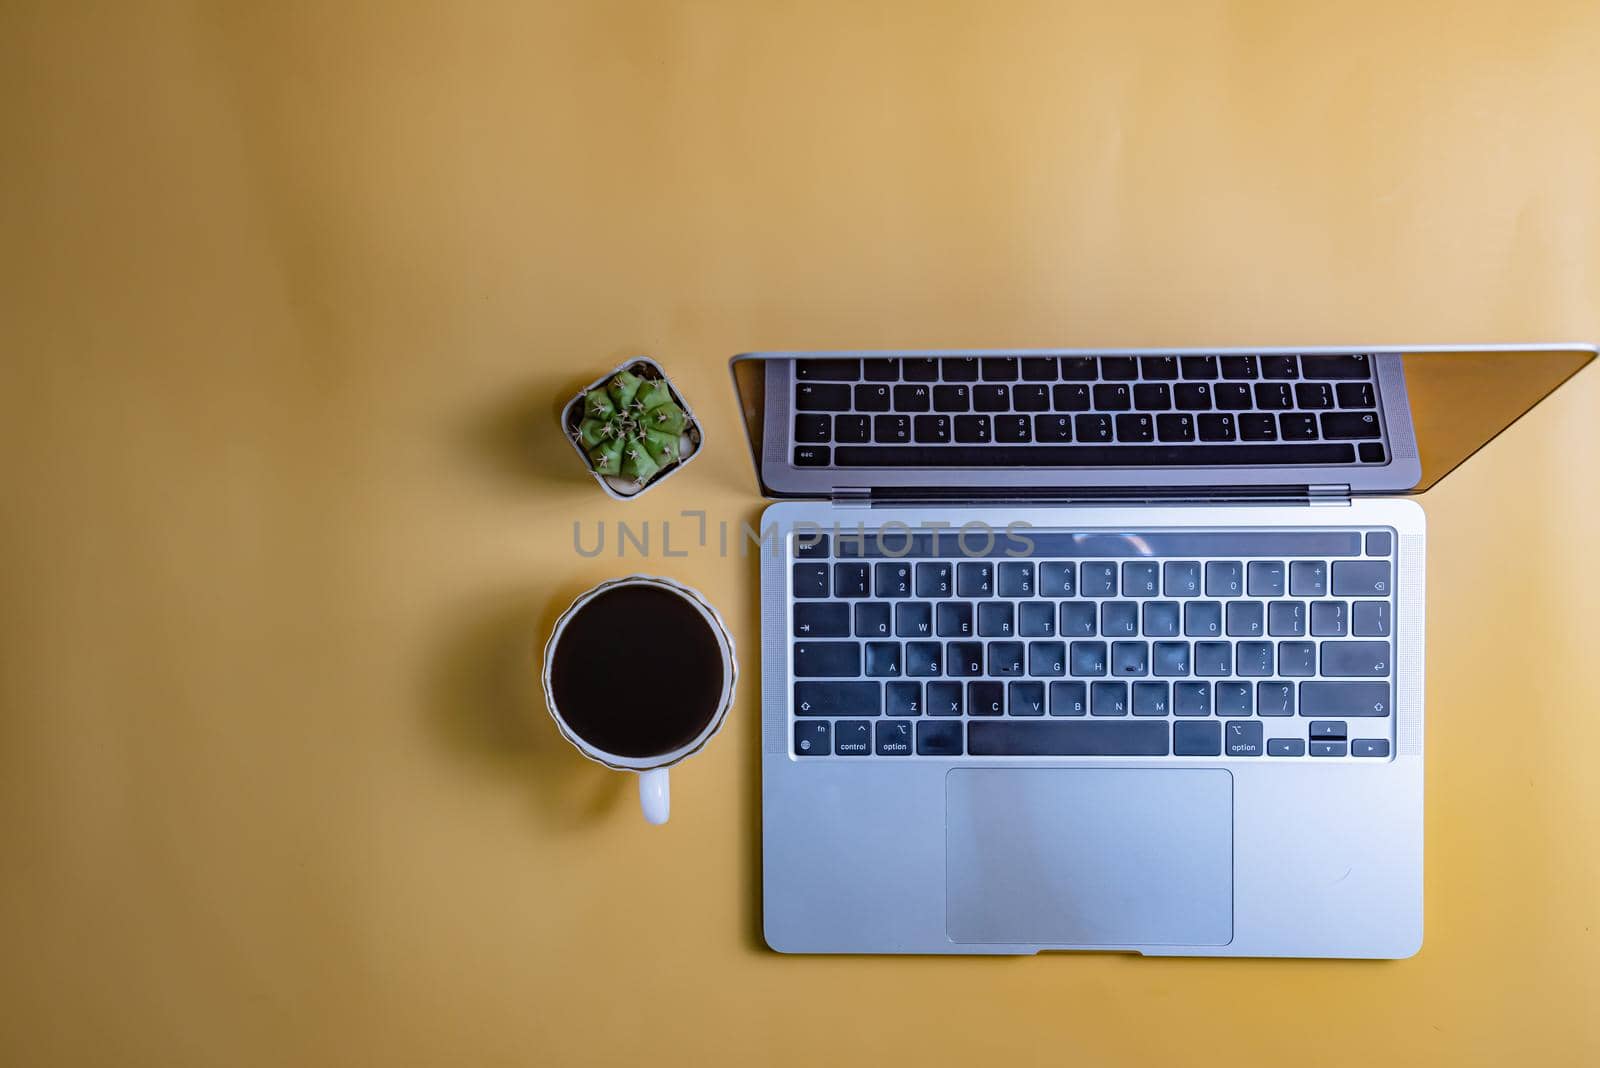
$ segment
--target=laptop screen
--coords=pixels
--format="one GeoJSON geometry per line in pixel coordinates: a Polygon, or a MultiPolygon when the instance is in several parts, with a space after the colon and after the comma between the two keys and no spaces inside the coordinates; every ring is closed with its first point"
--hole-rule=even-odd
{"type": "Polygon", "coordinates": [[[1595,348],[1582,346],[1402,348],[769,352],[735,356],[731,370],[762,493],[776,499],[868,494],[889,499],[1301,498],[1310,495],[1419,493],[1431,487],[1594,359],[1595,348]]]}

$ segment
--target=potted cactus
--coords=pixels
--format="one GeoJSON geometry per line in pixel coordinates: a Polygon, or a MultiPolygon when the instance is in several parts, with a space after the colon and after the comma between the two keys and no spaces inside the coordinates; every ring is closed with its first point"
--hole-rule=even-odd
{"type": "Polygon", "coordinates": [[[619,499],[631,498],[663,480],[697,454],[702,438],[691,411],[655,361],[641,358],[622,365],[589,386],[566,406],[562,418],[567,434],[597,480],[609,494],[619,499]]]}

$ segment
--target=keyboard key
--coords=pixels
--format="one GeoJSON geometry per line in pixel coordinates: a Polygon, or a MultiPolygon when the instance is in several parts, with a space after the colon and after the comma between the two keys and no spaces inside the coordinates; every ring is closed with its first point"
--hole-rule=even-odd
{"type": "Polygon", "coordinates": [[[941,360],[942,376],[946,382],[957,382],[966,383],[977,382],[979,375],[979,360],[975,357],[946,357],[941,360]]]}
{"type": "Polygon", "coordinates": [[[1054,716],[1084,716],[1087,712],[1087,688],[1084,682],[1060,681],[1049,683],[1049,715],[1054,716]]]}
{"type": "Polygon", "coordinates": [[[863,360],[863,367],[864,377],[867,381],[880,382],[892,382],[898,380],[900,376],[900,363],[898,359],[888,358],[874,358],[863,360]]]}
{"type": "Polygon", "coordinates": [[[1196,596],[1200,593],[1201,572],[1199,563],[1195,561],[1168,561],[1163,566],[1163,591],[1166,596],[1182,598],[1196,596]]]}
{"type": "Polygon", "coordinates": [[[1176,357],[1168,356],[1147,356],[1140,358],[1139,362],[1141,374],[1144,379],[1152,381],[1174,380],[1178,378],[1179,372],[1178,361],[1176,357]]]}
{"type": "Polygon", "coordinates": [[[829,535],[818,532],[809,532],[803,533],[797,529],[795,533],[795,546],[796,556],[801,559],[825,559],[829,556],[830,546],[829,535]]]}
{"type": "Polygon", "coordinates": [[[1356,601],[1352,607],[1352,633],[1359,637],[1384,637],[1390,634],[1390,606],[1385,601],[1356,601]]]}
{"type": "Polygon", "coordinates": [[[1386,462],[1386,453],[1382,443],[1375,441],[1367,441],[1358,444],[1358,454],[1360,462],[1367,463],[1381,464],[1386,462]]]}
{"type": "Polygon", "coordinates": [[[951,439],[951,419],[945,415],[918,415],[913,418],[913,437],[917,443],[937,444],[948,443],[951,439]]]}
{"type": "Polygon", "coordinates": [[[1176,408],[1186,411],[1209,411],[1212,407],[1210,386],[1203,383],[1186,383],[1174,387],[1174,402],[1176,408]]]}
{"type": "Polygon", "coordinates": [[[891,633],[891,605],[879,602],[864,603],[855,604],[854,613],[855,635],[859,637],[871,637],[886,636],[891,633]]]}
{"type": "Polygon", "coordinates": [[[1043,716],[1045,712],[1045,691],[1043,683],[1033,682],[1011,682],[1008,687],[1007,702],[1007,713],[1014,716],[1043,716]]]}
{"type": "Polygon", "coordinates": [[[991,676],[1006,677],[1019,676],[1024,673],[1025,650],[1022,642],[989,642],[988,649],[988,672],[991,676]]]}
{"type": "Polygon", "coordinates": [[[1308,727],[1308,735],[1313,739],[1329,739],[1342,740],[1347,737],[1347,726],[1345,722],[1336,720],[1321,720],[1311,722],[1308,727]]]}
{"type": "Polygon", "coordinates": [[[824,414],[797,414],[795,420],[795,441],[805,443],[828,443],[831,438],[832,418],[824,414]]]}
{"type": "Polygon", "coordinates": [[[1166,756],[1169,750],[1167,725],[1164,721],[1095,722],[1027,721],[1003,720],[968,723],[968,752],[975,756],[1023,755],[1028,756],[1166,756]]]}
{"type": "Polygon", "coordinates": [[[920,598],[937,598],[950,596],[953,591],[953,569],[949,563],[937,562],[920,562],[915,565],[915,593],[920,598]]]}
{"type": "Polygon", "coordinates": [[[1382,437],[1376,414],[1372,412],[1326,412],[1321,415],[1321,429],[1323,438],[1329,440],[1344,440],[1373,439],[1382,437]]]}
{"type": "Polygon", "coordinates": [[[880,721],[875,726],[876,753],[881,756],[903,756],[911,753],[914,742],[913,725],[906,722],[880,721]]]}
{"type": "Polygon", "coordinates": [[[865,674],[870,677],[895,677],[901,674],[901,648],[898,642],[868,642],[866,645],[865,674]]]}
{"type": "Polygon", "coordinates": [[[1278,674],[1289,677],[1309,677],[1315,675],[1316,646],[1311,642],[1279,642],[1278,647],[1278,674]]]}
{"type": "Polygon", "coordinates": [[[911,419],[907,415],[877,415],[873,420],[873,443],[894,444],[902,444],[911,441],[911,419]]]}
{"type": "Polygon", "coordinates": [[[796,409],[800,412],[821,412],[848,411],[851,406],[851,387],[846,385],[805,382],[796,385],[796,409]]]}
{"type": "Polygon", "coordinates": [[[1304,378],[1335,379],[1365,379],[1371,377],[1371,363],[1365,355],[1306,355],[1301,357],[1301,371],[1304,378]]]}
{"type": "Polygon", "coordinates": [[[1021,377],[1026,381],[1045,382],[1054,382],[1059,376],[1059,364],[1056,358],[1050,357],[1025,357],[1020,360],[1021,377]]]}
{"type": "Polygon", "coordinates": [[[1182,377],[1186,379],[1215,379],[1218,375],[1218,365],[1217,358],[1213,356],[1185,356],[1180,359],[1182,377]]]}
{"type": "Polygon", "coordinates": [[[835,724],[834,755],[857,756],[867,756],[872,751],[872,724],[867,720],[840,720],[835,724]]]}
{"type": "Polygon", "coordinates": [[[1267,741],[1267,750],[1269,757],[1301,757],[1305,755],[1305,740],[1297,738],[1274,738],[1267,741]]]}
{"type": "Polygon", "coordinates": [[[912,677],[935,677],[942,674],[942,646],[939,642],[913,641],[906,644],[904,656],[905,674],[912,677]]]}
{"type": "Polygon", "coordinates": [[[1206,563],[1205,572],[1206,596],[1211,597],[1238,597],[1244,592],[1243,579],[1244,573],[1242,564],[1237,561],[1215,561],[1206,563]]]}
{"type": "Polygon", "coordinates": [[[795,752],[797,756],[821,756],[830,755],[832,750],[831,725],[828,721],[797,721],[794,726],[795,752]]]}
{"type": "Polygon", "coordinates": [[[1168,637],[1177,636],[1180,631],[1180,605],[1173,601],[1146,601],[1143,606],[1143,634],[1147,637],[1168,637]]]}
{"type": "Polygon", "coordinates": [[[1229,717],[1250,716],[1252,712],[1252,690],[1249,683],[1231,682],[1218,682],[1215,686],[1215,712],[1218,717],[1229,717]]]}
{"type": "Polygon", "coordinates": [[[976,642],[947,642],[946,647],[946,675],[958,677],[974,677],[983,675],[984,645],[976,642]]]}
{"type": "Polygon", "coordinates": [[[1244,637],[1255,637],[1264,634],[1265,623],[1263,603],[1259,601],[1233,600],[1226,605],[1226,631],[1229,636],[1244,637]]]}
{"type": "Polygon", "coordinates": [[[1271,601],[1268,606],[1268,635],[1276,637],[1299,637],[1305,635],[1306,621],[1304,603],[1299,601],[1271,601]]]}
{"type": "Polygon", "coordinates": [[[1220,723],[1173,723],[1173,756],[1219,756],[1221,752],[1221,734],[1220,723]]]}
{"type": "Polygon", "coordinates": [[[1273,356],[1263,356],[1260,361],[1260,368],[1263,377],[1269,379],[1293,379],[1298,377],[1299,373],[1296,357],[1292,355],[1275,355],[1273,356]]]}
{"type": "Polygon", "coordinates": [[[1092,407],[1092,398],[1090,387],[1082,384],[1062,384],[1054,387],[1052,393],[1055,410],[1061,412],[1086,412],[1092,407]]]}
{"type": "Polygon", "coordinates": [[[1336,399],[1339,406],[1346,409],[1371,409],[1376,407],[1372,385],[1367,382],[1343,382],[1336,386],[1336,399]]]}
{"type": "Polygon", "coordinates": [[[1107,647],[1105,642],[1097,641],[1073,641],[1070,646],[1070,669],[1072,675],[1081,677],[1104,676],[1107,672],[1107,647]]]}
{"type": "Polygon", "coordinates": [[[930,716],[960,716],[963,711],[963,686],[957,682],[928,682],[926,686],[927,711],[930,716]]]}
{"type": "Polygon", "coordinates": [[[976,716],[999,716],[1004,714],[1004,683],[988,681],[975,681],[968,684],[967,698],[969,715],[976,716]]]}
{"type": "Polygon", "coordinates": [[[1014,633],[1014,607],[1011,602],[1001,601],[991,601],[978,603],[978,634],[982,637],[1011,637],[1014,633]]]}
{"type": "Polygon", "coordinates": [[[1378,560],[1373,561],[1361,560],[1357,561],[1335,561],[1332,566],[1332,583],[1334,596],[1351,597],[1385,597],[1389,589],[1390,568],[1388,561],[1378,560]]]}
{"type": "Polygon", "coordinates": [[[1157,434],[1160,442],[1190,442],[1195,440],[1194,418],[1190,415],[1177,413],[1166,413],[1157,416],[1157,434]]]}
{"type": "Polygon", "coordinates": [[[1113,597],[1117,595],[1117,583],[1118,569],[1115,563],[1092,562],[1080,564],[1079,572],[1081,595],[1085,597],[1113,597]]]}
{"type": "Polygon", "coordinates": [[[874,565],[873,586],[876,596],[883,598],[903,598],[911,596],[913,579],[911,565],[907,563],[880,562],[874,565]]]}
{"type": "Polygon", "coordinates": [[[1074,417],[1074,432],[1078,441],[1086,443],[1106,443],[1113,440],[1113,423],[1110,416],[1097,414],[1082,414],[1074,417]]]}
{"type": "Polygon", "coordinates": [[[922,684],[915,682],[891,682],[886,684],[885,716],[918,716],[922,714],[922,684]]]}
{"type": "Polygon", "coordinates": [[[1131,406],[1131,389],[1124,383],[1106,383],[1093,386],[1094,409],[1105,412],[1128,410],[1131,406]]]}
{"type": "Polygon", "coordinates": [[[1152,597],[1160,593],[1160,569],[1157,563],[1149,561],[1129,561],[1122,564],[1121,575],[1122,588],[1124,596],[1152,597]]]}
{"type": "Polygon", "coordinates": [[[992,428],[990,418],[984,415],[956,416],[954,422],[955,440],[960,443],[981,444],[990,442],[992,437],[992,428]]]}
{"type": "Polygon", "coordinates": [[[1069,562],[1045,562],[1040,564],[1039,573],[1040,595],[1050,597],[1074,597],[1076,586],[1076,565],[1069,562]]]}
{"type": "Polygon", "coordinates": [[[1138,377],[1138,362],[1136,358],[1125,356],[1106,356],[1100,358],[1101,377],[1108,380],[1130,381],[1138,377]]]}
{"type": "MultiPolygon", "coordinates": [[[[1263,751],[1263,725],[1257,721],[1228,723],[1224,728],[1225,753],[1231,757],[1260,757],[1263,751]]],[[[880,729],[888,724],[879,724],[880,729]]]]}
{"type": "Polygon", "coordinates": [[[795,637],[821,638],[826,637],[850,637],[849,605],[838,602],[805,602],[794,605],[793,628],[795,637]]]}
{"type": "Polygon", "coordinates": [[[1258,377],[1259,371],[1257,360],[1254,356],[1235,356],[1221,356],[1220,361],[1221,376],[1225,379],[1253,379],[1258,377]]]}
{"type": "Polygon", "coordinates": [[[840,562],[833,565],[833,585],[835,596],[843,598],[854,598],[870,596],[871,590],[870,569],[868,564],[840,562]]]}
{"type": "Polygon", "coordinates": [[[1343,741],[1322,741],[1312,740],[1310,744],[1310,756],[1315,757],[1343,757],[1347,755],[1347,743],[1343,741]]]}
{"type": "Polygon", "coordinates": [[[1153,649],[1153,674],[1165,677],[1181,677],[1189,675],[1191,670],[1190,659],[1190,648],[1188,642],[1155,642],[1153,649]]]}
{"type": "Polygon", "coordinates": [[[963,755],[962,726],[959,722],[923,722],[916,725],[917,754],[927,756],[963,755]]]}
{"type": "Polygon", "coordinates": [[[1236,438],[1234,418],[1231,414],[1208,414],[1200,414],[1197,418],[1200,440],[1209,442],[1232,441],[1236,438]]]}
{"type": "Polygon", "coordinates": [[[1003,562],[998,565],[998,596],[1019,598],[1032,596],[1034,592],[1034,565],[1030,562],[1003,562]]]}
{"type": "Polygon", "coordinates": [[[1300,716],[1335,716],[1343,718],[1384,717],[1389,715],[1391,706],[1390,687],[1388,683],[1309,681],[1300,683],[1300,716]]]}
{"type": "Polygon", "coordinates": [[[1250,561],[1247,570],[1247,592],[1250,597],[1282,597],[1285,589],[1285,567],[1281,561],[1250,561]]]}
{"type": "Polygon", "coordinates": [[[1295,561],[1290,564],[1290,595],[1297,597],[1321,597],[1327,595],[1327,566],[1321,562],[1309,561],[1295,561]]]}
{"type": "Polygon", "coordinates": [[[1018,610],[1018,634],[1023,637],[1053,637],[1055,633],[1056,610],[1054,605],[1047,601],[1027,601],[1020,604],[1018,610]]]}
{"type": "Polygon", "coordinates": [[[1143,383],[1133,386],[1134,409],[1141,411],[1164,411],[1171,408],[1171,388],[1163,383],[1143,383]]]}
{"type": "Polygon", "coordinates": [[[1098,360],[1091,356],[1061,357],[1060,364],[1062,378],[1071,381],[1093,381],[1099,377],[1099,369],[1098,360]]]}
{"type": "Polygon", "coordinates": [[[1135,602],[1123,601],[1107,601],[1102,604],[1101,633],[1109,637],[1132,637],[1138,633],[1138,606],[1135,602]]]}
{"type": "Polygon", "coordinates": [[[1271,682],[1261,682],[1256,686],[1257,715],[1264,717],[1280,717],[1293,716],[1295,712],[1294,687],[1293,683],[1271,682]]]}
{"type": "Polygon", "coordinates": [[[1275,382],[1271,383],[1258,383],[1252,388],[1256,407],[1269,411],[1279,411],[1294,408],[1294,396],[1292,387],[1284,382],[1275,382]]]}
{"type": "Polygon", "coordinates": [[[1194,644],[1195,675],[1206,677],[1224,677],[1233,674],[1233,648],[1228,642],[1207,642],[1201,641],[1194,644]]]}
{"type": "Polygon", "coordinates": [[[1030,643],[1028,648],[1029,668],[1029,675],[1037,677],[1053,677],[1065,675],[1066,648],[1064,643],[1058,641],[1048,642],[1036,641],[1030,643]]]}
{"type": "Polygon", "coordinates": [[[885,385],[876,385],[862,384],[854,388],[854,405],[856,410],[862,412],[888,412],[892,406],[892,387],[885,385]]]}
{"type": "Polygon", "coordinates": [[[796,714],[802,716],[879,716],[882,702],[879,682],[796,682],[794,686],[794,707],[796,714]]]}
{"type": "Polygon", "coordinates": [[[834,437],[836,442],[850,444],[860,444],[870,441],[870,421],[867,415],[839,415],[834,417],[834,437]]]}
{"type": "Polygon", "coordinates": [[[1036,441],[1043,443],[1064,443],[1072,441],[1072,417],[1065,415],[1039,415],[1034,417],[1034,436],[1036,441]]]}
{"type": "Polygon", "coordinates": [[[1385,739],[1355,739],[1350,741],[1351,755],[1357,757],[1383,758],[1389,756],[1389,741],[1385,739]]]}
{"type": "Polygon", "coordinates": [[[1211,601],[1194,601],[1186,604],[1184,610],[1184,634],[1189,637],[1213,637],[1221,634],[1221,606],[1219,602],[1211,601]]]}
{"type": "Polygon", "coordinates": [[[1142,413],[1125,413],[1115,416],[1114,423],[1117,440],[1121,442],[1149,442],[1154,440],[1154,422],[1150,416],[1142,413]]]}
{"type": "Polygon", "coordinates": [[[1178,716],[1211,716],[1212,704],[1211,686],[1207,683],[1193,682],[1179,682],[1174,684],[1174,714],[1178,716]]]}
{"type": "Polygon", "coordinates": [[[917,384],[895,385],[892,394],[894,410],[898,412],[925,412],[931,409],[931,394],[929,386],[917,384]]]}
{"type": "Polygon", "coordinates": [[[1272,642],[1256,641],[1242,641],[1236,644],[1236,673],[1242,677],[1263,677],[1273,674],[1274,647],[1272,642]]]}
{"type": "Polygon", "coordinates": [[[1067,637],[1089,637],[1097,634],[1097,611],[1093,602],[1064,602],[1060,608],[1060,635],[1067,637]]]}
{"type": "Polygon", "coordinates": [[[822,563],[794,563],[792,570],[792,584],[795,598],[825,598],[829,596],[828,566],[822,563]]]}
{"type": "Polygon", "coordinates": [[[1271,414],[1258,412],[1241,413],[1236,419],[1241,441],[1273,441],[1277,439],[1277,422],[1271,414]]]}
{"type": "Polygon", "coordinates": [[[1213,400],[1216,407],[1221,410],[1232,411],[1247,411],[1253,407],[1253,394],[1248,383],[1236,382],[1219,384],[1213,388],[1213,400]]]}
{"type": "Polygon", "coordinates": [[[1168,683],[1144,681],[1133,683],[1133,716],[1152,716],[1165,717],[1170,712],[1170,704],[1168,694],[1168,683]]]}
{"type": "Polygon", "coordinates": [[[794,360],[795,377],[800,380],[854,381],[860,377],[861,367],[859,359],[835,358],[811,358],[794,360]]]}
{"type": "Polygon", "coordinates": [[[1365,534],[1365,551],[1367,556],[1382,557],[1390,556],[1392,549],[1392,534],[1388,531],[1375,531],[1365,534]]]}
{"type": "Polygon", "coordinates": [[[906,358],[901,360],[901,375],[908,382],[928,383],[938,380],[940,369],[940,362],[937,358],[922,357],[906,358]]]}
{"type": "Polygon", "coordinates": [[[1286,441],[1297,441],[1316,440],[1318,436],[1317,424],[1314,415],[1305,413],[1282,413],[1279,417],[1279,428],[1281,438],[1286,441]]]}
{"type": "Polygon", "coordinates": [[[1111,650],[1111,674],[1122,677],[1141,676],[1149,674],[1149,648],[1143,641],[1113,642],[1111,650]]]}
{"type": "Polygon", "coordinates": [[[1328,677],[1380,677],[1388,675],[1392,666],[1392,659],[1389,642],[1338,642],[1328,641],[1321,644],[1321,675],[1328,677]]]}
{"type": "Polygon", "coordinates": [[[970,406],[970,391],[965,385],[940,385],[933,388],[933,406],[935,411],[949,413],[962,413],[968,411],[970,406]]]}
{"type": "Polygon", "coordinates": [[[994,568],[992,563],[969,561],[957,563],[957,594],[962,597],[988,597],[994,594],[994,568]]]}
{"type": "Polygon", "coordinates": [[[1316,601],[1311,603],[1311,632],[1312,636],[1343,637],[1347,632],[1348,622],[1346,604],[1341,601],[1316,601]]]}
{"type": "Polygon", "coordinates": [[[1014,387],[1012,391],[1013,408],[1019,412],[1043,412],[1051,409],[1049,386],[1035,384],[1025,384],[1014,387]]]}
{"type": "Polygon", "coordinates": [[[1019,373],[1018,358],[1003,358],[987,357],[980,359],[981,376],[986,381],[1015,381],[1019,373]]]}
{"type": "Polygon", "coordinates": [[[1128,715],[1128,690],[1126,682],[1093,682],[1090,687],[1091,700],[1090,705],[1090,715],[1100,717],[1119,717],[1128,715]]]}
{"type": "Polygon", "coordinates": [[[973,605],[967,602],[941,602],[936,605],[936,632],[939,637],[967,637],[973,633],[973,605]]]}
{"type": "Polygon", "coordinates": [[[973,387],[972,391],[975,410],[981,412],[1007,412],[1011,409],[1009,388],[1002,385],[985,385],[973,387]]]}
{"type": "Polygon", "coordinates": [[[1297,406],[1303,409],[1327,409],[1333,407],[1333,392],[1331,386],[1326,383],[1305,382],[1295,386],[1295,394],[1297,406]]]}

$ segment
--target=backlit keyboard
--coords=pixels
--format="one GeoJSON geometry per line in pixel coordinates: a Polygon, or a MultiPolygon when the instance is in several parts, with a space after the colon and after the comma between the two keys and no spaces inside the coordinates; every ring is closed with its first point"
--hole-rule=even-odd
{"type": "Polygon", "coordinates": [[[1328,355],[1118,356],[809,358],[792,361],[794,464],[799,467],[969,467],[1194,466],[1380,464],[1387,461],[1373,358],[1363,354],[1328,355]]]}
{"type": "Polygon", "coordinates": [[[1367,759],[1390,757],[1393,740],[1395,537],[1390,529],[1196,530],[1105,533],[1030,529],[996,539],[959,532],[838,529],[791,539],[790,604],[793,754],[800,758],[930,758],[1022,756],[1367,759]]]}

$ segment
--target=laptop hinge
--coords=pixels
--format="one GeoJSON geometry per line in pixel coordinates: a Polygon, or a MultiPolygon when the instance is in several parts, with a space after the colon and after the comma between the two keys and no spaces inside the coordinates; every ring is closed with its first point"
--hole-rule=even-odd
{"type": "Polygon", "coordinates": [[[1324,484],[1308,486],[1308,502],[1314,506],[1335,506],[1342,505],[1347,506],[1351,503],[1350,496],[1350,488],[1348,484],[1324,484]]]}
{"type": "Polygon", "coordinates": [[[849,487],[841,488],[835,487],[830,496],[830,501],[835,505],[848,505],[868,507],[872,504],[872,491],[864,487],[849,487]]]}

